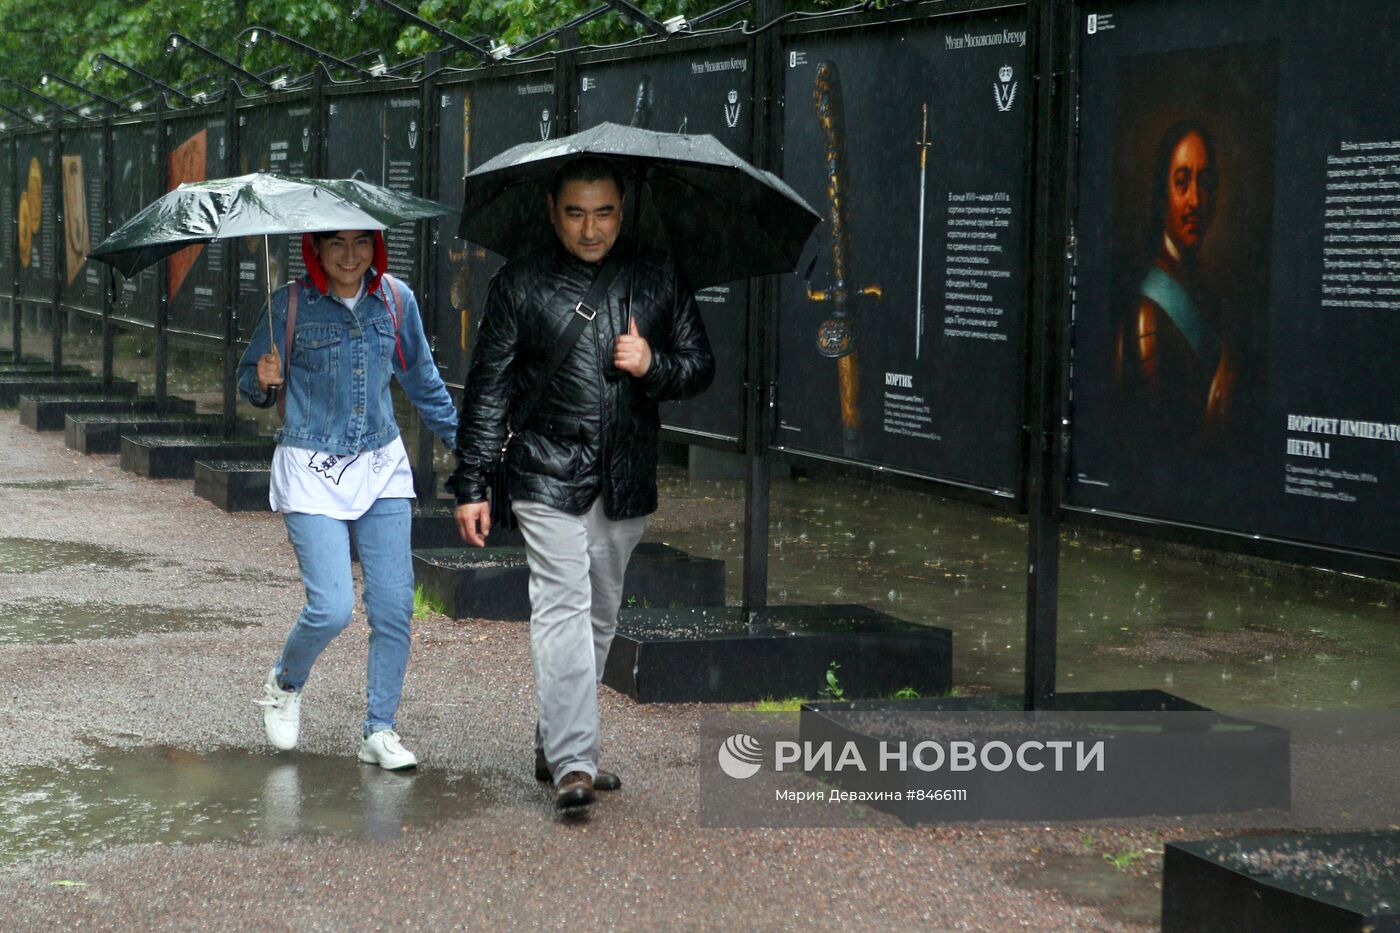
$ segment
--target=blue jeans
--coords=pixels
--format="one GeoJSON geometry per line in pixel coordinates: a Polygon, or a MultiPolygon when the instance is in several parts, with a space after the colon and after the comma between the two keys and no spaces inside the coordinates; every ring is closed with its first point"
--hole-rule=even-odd
{"type": "Polygon", "coordinates": [[[284,512],[284,521],[297,556],[308,601],[288,635],[276,668],[280,685],[299,690],[304,686],[314,662],[330,641],[349,624],[355,604],[348,540],[353,533],[363,572],[363,597],[371,630],[367,666],[368,709],[362,734],[393,728],[409,654],[414,582],[410,550],[411,506],[406,498],[379,499],[360,519],[345,521],[319,515],[284,512]]]}

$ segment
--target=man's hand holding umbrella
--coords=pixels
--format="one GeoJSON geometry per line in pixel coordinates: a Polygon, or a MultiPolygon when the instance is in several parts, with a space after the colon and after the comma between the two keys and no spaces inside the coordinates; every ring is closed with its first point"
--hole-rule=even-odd
{"type": "Polygon", "coordinates": [[[634,377],[641,378],[649,371],[652,360],[652,353],[648,341],[639,333],[635,318],[629,318],[629,331],[617,337],[614,350],[614,364],[616,368],[634,377]]]}

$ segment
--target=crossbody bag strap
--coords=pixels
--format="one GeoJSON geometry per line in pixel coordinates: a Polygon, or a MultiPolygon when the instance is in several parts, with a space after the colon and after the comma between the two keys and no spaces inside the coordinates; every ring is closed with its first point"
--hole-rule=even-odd
{"type": "MultiPolygon", "coordinates": [[[[598,306],[604,301],[609,287],[618,274],[621,262],[611,253],[603,262],[584,296],[577,304],[566,328],[554,345],[550,356],[540,376],[514,411],[515,425],[524,426],[556,373],[577,342],[587,324],[593,320],[598,311],[598,306]]],[[[508,417],[506,435],[501,446],[502,458],[515,432],[508,417]]]]}
{"type": "Polygon", "coordinates": [[[283,358],[283,381],[281,389],[278,394],[276,405],[279,416],[284,421],[289,388],[290,362],[294,340],[296,318],[300,283],[294,280],[288,287],[288,298],[284,345],[285,351],[283,358]]]}

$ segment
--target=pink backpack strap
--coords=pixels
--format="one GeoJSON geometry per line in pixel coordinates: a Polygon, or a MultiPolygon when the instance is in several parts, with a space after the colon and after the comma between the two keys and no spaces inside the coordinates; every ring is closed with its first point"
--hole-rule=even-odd
{"type": "Polygon", "coordinates": [[[395,278],[386,273],[381,276],[381,283],[386,286],[383,291],[387,306],[394,324],[396,351],[403,370],[407,371],[407,364],[403,353],[399,335],[401,316],[400,308],[402,307],[403,301],[399,284],[395,278]]]}
{"type": "Polygon", "coordinates": [[[297,299],[301,284],[297,281],[293,281],[288,288],[288,297],[283,360],[283,384],[277,400],[277,408],[280,419],[285,420],[286,403],[289,392],[289,377],[290,361],[294,342],[295,324],[297,312],[297,299]]]}

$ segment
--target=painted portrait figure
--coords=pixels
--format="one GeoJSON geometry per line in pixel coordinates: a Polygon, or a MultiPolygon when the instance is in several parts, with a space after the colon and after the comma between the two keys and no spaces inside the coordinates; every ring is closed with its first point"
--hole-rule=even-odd
{"type": "Polygon", "coordinates": [[[1132,407],[1134,416],[1146,419],[1162,441],[1192,444],[1226,433],[1231,417],[1238,372],[1238,357],[1224,325],[1224,310],[1200,273],[1200,256],[1207,246],[1216,216],[1223,176],[1209,130],[1197,122],[1181,121],[1172,125],[1160,139],[1152,174],[1152,207],[1146,254],[1151,257],[1138,284],[1136,304],[1119,324],[1115,347],[1115,378],[1122,398],[1132,407]]]}

